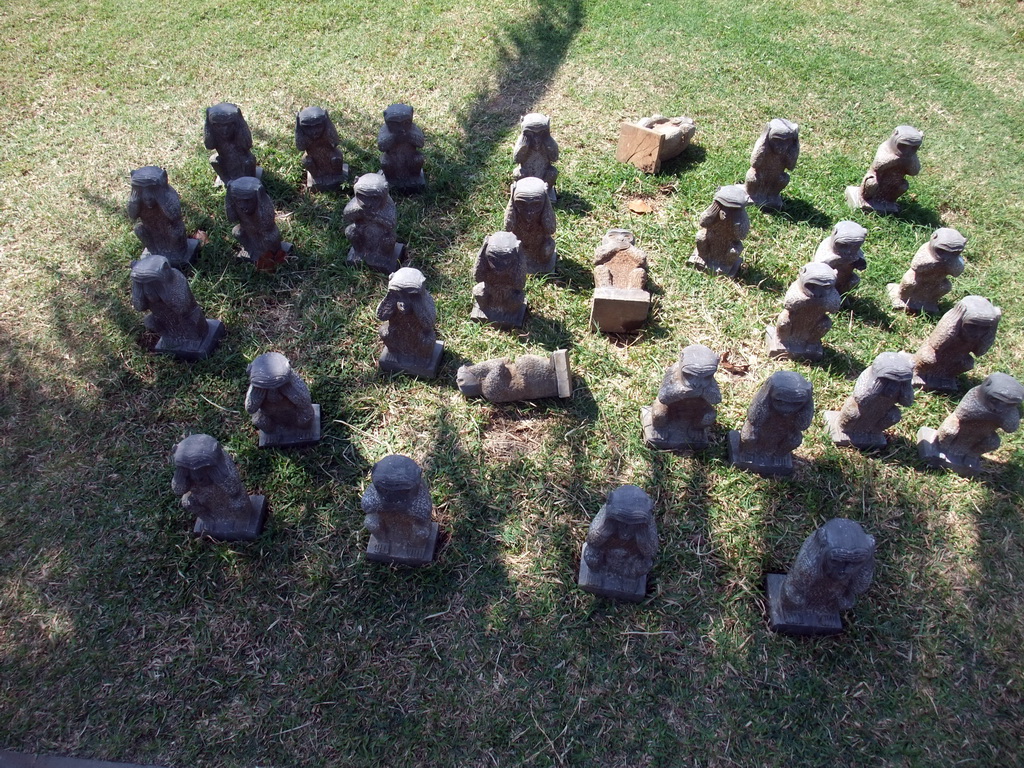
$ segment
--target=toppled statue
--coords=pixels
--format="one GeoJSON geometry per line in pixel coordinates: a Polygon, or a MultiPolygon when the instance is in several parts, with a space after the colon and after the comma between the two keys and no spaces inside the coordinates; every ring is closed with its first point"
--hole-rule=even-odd
{"type": "Polygon", "coordinates": [[[512,183],[509,203],[506,209],[504,225],[505,230],[512,232],[519,238],[527,274],[542,274],[554,272],[557,262],[557,255],[553,235],[556,230],[556,220],[554,211],[548,196],[547,185],[541,178],[527,177],[512,183]]]}
{"type": "Polygon", "coordinates": [[[343,214],[346,224],[345,234],[351,245],[346,263],[355,265],[364,264],[379,272],[390,274],[398,269],[405,254],[405,245],[397,241],[397,208],[389,193],[388,183],[382,174],[370,173],[359,177],[353,185],[354,197],[345,207],[343,214]]]}
{"type": "Polygon", "coordinates": [[[385,123],[379,131],[377,145],[382,154],[380,159],[381,173],[385,176],[390,187],[397,194],[412,194],[421,192],[427,187],[423,170],[424,158],[421,150],[424,146],[425,140],[423,132],[413,121],[414,110],[411,106],[403,104],[392,104],[383,112],[385,123]]]}
{"type": "Polygon", "coordinates": [[[687,149],[696,131],[696,125],[692,118],[682,116],[669,118],[659,114],[637,120],[635,124],[621,123],[616,158],[617,162],[631,163],[640,170],[647,173],[656,173],[660,171],[662,163],[677,157],[687,149]]]}
{"type": "Polygon", "coordinates": [[[742,263],[743,239],[749,234],[750,228],[749,216],[744,208],[752,202],[743,185],[737,184],[717,188],[712,204],[701,214],[699,221],[700,228],[696,237],[696,248],[688,261],[697,267],[714,274],[723,274],[729,277],[735,277],[742,263]]]}
{"type": "Polygon", "coordinates": [[[489,360],[473,365],[464,365],[457,370],[457,386],[466,397],[481,397],[493,403],[503,403],[559,397],[568,399],[572,394],[572,383],[567,350],[561,349],[551,353],[549,357],[534,355],[522,355],[512,362],[506,358],[489,360]]]}
{"type": "Polygon", "coordinates": [[[175,356],[190,361],[205,359],[212,353],[225,333],[224,324],[218,320],[207,319],[202,309],[195,300],[187,280],[180,271],[172,267],[164,256],[153,254],[131,263],[132,305],[136,310],[151,312],[144,320],[145,327],[160,337],[155,347],[156,352],[175,356]]]}
{"type": "Polygon", "coordinates": [[[540,113],[529,113],[522,118],[521,131],[514,148],[513,157],[516,166],[513,173],[514,180],[518,181],[525,178],[534,177],[541,179],[547,184],[547,195],[552,203],[556,201],[555,182],[558,172],[554,164],[558,159],[559,150],[557,142],[550,135],[550,118],[540,113]]]}
{"type": "Polygon", "coordinates": [[[252,177],[240,177],[228,183],[225,203],[227,218],[234,225],[232,233],[242,248],[238,258],[250,261],[261,271],[273,272],[287,257],[292,248],[292,243],[282,241],[276,222],[273,202],[259,179],[252,177]]]}
{"type": "Polygon", "coordinates": [[[905,176],[917,176],[921,168],[918,152],[923,140],[922,132],[911,126],[902,125],[896,128],[891,136],[879,146],[873,161],[860,186],[847,186],[846,199],[850,207],[868,212],[873,211],[880,214],[895,214],[901,210],[896,201],[910,188],[905,176]]]}
{"type": "Polygon", "coordinates": [[[167,173],[164,169],[154,166],[146,166],[131,172],[131,192],[127,207],[127,215],[135,222],[134,232],[144,246],[143,257],[153,254],[163,255],[173,267],[181,269],[191,264],[199,248],[199,240],[186,237],[179,194],[169,185],[167,173]]]}
{"type": "Polygon", "coordinates": [[[893,307],[911,312],[921,312],[936,314],[940,311],[938,300],[952,290],[952,284],[948,277],[960,275],[966,269],[962,253],[966,245],[966,238],[955,229],[943,227],[935,230],[928,242],[921,246],[911,261],[910,267],[898,284],[892,283],[887,286],[893,307]]]}
{"type": "Polygon", "coordinates": [[[174,474],[171,485],[172,491],[181,497],[181,507],[197,516],[193,532],[197,536],[206,536],[219,541],[251,541],[256,539],[263,530],[267,514],[266,498],[261,495],[247,495],[237,466],[215,438],[205,434],[196,434],[187,437],[175,446],[173,452],[174,474]]]}
{"type": "Polygon", "coordinates": [[[835,287],[836,271],[826,264],[812,261],[801,268],[797,280],[792,283],[784,297],[784,307],[774,326],[767,326],[766,337],[770,358],[779,358],[817,362],[824,356],[823,337],[833,325],[829,313],[839,311],[841,298],[835,287]]]}
{"type": "Polygon", "coordinates": [[[867,230],[856,222],[845,220],[836,224],[831,235],[820,243],[815,253],[813,261],[826,264],[835,270],[837,275],[835,285],[837,292],[841,295],[847,294],[859,284],[860,279],[855,270],[865,270],[867,265],[862,249],[867,235],[867,230]]]}
{"type": "Polygon", "coordinates": [[[790,177],[787,172],[795,169],[799,154],[799,128],[797,124],[781,118],[777,118],[770,121],[755,143],[751,157],[751,166],[745,177],[745,188],[753,204],[764,210],[780,210],[784,207],[781,192],[789,183],[790,177]]]}
{"type": "Polygon", "coordinates": [[[839,411],[826,410],[823,415],[831,437],[836,445],[861,449],[881,448],[887,445],[885,431],[901,420],[900,406],[908,407],[914,403],[913,374],[913,360],[909,354],[894,352],[884,352],[877,356],[870,366],[861,373],[857,380],[852,393],[839,411]]]}
{"type": "Polygon", "coordinates": [[[919,456],[931,466],[948,468],[963,476],[972,476],[981,471],[981,455],[1000,446],[999,428],[1010,434],[1019,428],[1021,403],[1024,399],[1024,387],[1010,375],[998,372],[989,375],[982,384],[971,389],[937,430],[922,426],[917,435],[919,456]]]}
{"type": "Polygon", "coordinates": [[[653,566],[658,549],[658,537],[653,511],[654,502],[643,490],[634,485],[624,485],[612,491],[592,522],[582,549],[578,583],[581,589],[596,595],[631,602],[641,602],[646,594],[647,577],[653,566]]]}
{"type": "Polygon", "coordinates": [[[641,417],[645,442],[655,448],[671,450],[702,450],[708,447],[710,440],[710,429],[716,421],[716,406],[721,400],[721,394],[714,376],[718,368],[719,356],[706,346],[695,344],[683,348],[678,361],[666,370],[657,398],[652,405],[641,409],[641,417]]]}
{"type": "Polygon", "coordinates": [[[418,270],[406,267],[398,270],[390,276],[386,296],[377,308],[377,319],[384,321],[378,332],[385,346],[379,360],[379,370],[387,372],[401,372],[429,379],[436,378],[442,355],[444,344],[436,339],[436,310],[434,300],[425,287],[425,276],[418,270]]]}
{"type": "Polygon", "coordinates": [[[422,471],[415,461],[403,455],[393,454],[378,461],[372,468],[371,484],[362,496],[361,507],[366,516],[364,523],[370,534],[367,550],[367,559],[374,562],[411,566],[425,566],[433,561],[438,534],[438,524],[432,521],[433,506],[428,486],[422,475],[422,471]]]}
{"type": "Polygon", "coordinates": [[[225,186],[236,179],[244,177],[261,177],[263,169],[257,166],[255,158],[251,151],[253,144],[251,131],[240,110],[235,104],[222,102],[206,109],[204,129],[204,141],[206,149],[215,150],[209,161],[216,175],[215,186],[225,186]]]}
{"type": "Polygon", "coordinates": [[[606,333],[630,333],[639,329],[647,319],[651,300],[650,293],[646,290],[647,270],[647,258],[645,252],[635,245],[635,237],[631,231],[623,229],[610,229],[595,250],[594,261],[594,276],[595,286],[591,309],[591,327],[606,333]]]}
{"type": "Polygon", "coordinates": [[[876,544],[874,538],[866,533],[858,523],[844,518],[832,518],[805,540],[788,575],[768,574],[767,581],[770,621],[772,631],[801,636],[831,635],[843,632],[840,613],[853,608],[857,597],[867,591],[873,578],[876,544]]]}
{"type": "Polygon", "coordinates": [[[259,447],[276,447],[308,445],[320,441],[320,405],[312,403],[310,392],[306,384],[292,368],[287,358],[282,353],[270,352],[257,356],[247,368],[250,383],[245,399],[245,411],[251,415],[253,424],[259,431],[259,447]]]}
{"type": "Polygon", "coordinates": [[[338,146],[339,138],[337,131],[328,113],[320,107],[313,106],[302,109],[296,116],[295,135],[296,148],[304,153],[301,162],[307,173],[306,178],[307,187],[311,192],[335,191],[347,180],[349,169],[338,146]]]}
{"type": "Polygon", "coordinates": [[[793,451],[802,444],[803,434],[814,418],[813,387],[801,374],[794,371],[778,371],[770,376],[755,395],[747,413],[747,417],[741,431],[731,430],[728,435],[730,464],[765,476],[778,475],[791,475],[793,471],[793,451]]]}
{"type": "Polygon", "coordinates": [[[1002,311],[982,296],[967,296],[959,302],[940,319],[932,333],[914,355],[914,385],[926,390],[956,392],[958,388],[957,376],[974,368],[973,356],[979,357],[989,351],[994,343],[1002,311]]]}
{"type": "Polygon", "coordinates": [[[475,264],[474,277],[477,281],[473,288],[474,303],[470,319],[492,324],[500,328],[521,327],[525,318],[527,307],[525,295],[526,271],[518,238],[511,232],[502,231],[494,233],[485,238],[475,264]]]}

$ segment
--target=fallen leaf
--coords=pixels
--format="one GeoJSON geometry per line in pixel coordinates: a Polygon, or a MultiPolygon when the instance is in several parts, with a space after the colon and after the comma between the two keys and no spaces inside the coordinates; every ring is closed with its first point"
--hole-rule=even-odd
{"type": "Polygon", "coordinates": [[[209,242],[209,238],[208,233],[202,230],[198,230],[193,234],[193,238],[199,241],[200,246],[204,246],[209,242]]]}
{"type": "Polygon", "coordinates": [[[627,205],[630,211],[639,214],[645,214],[653,212],[653,207],[648,203],[642,200],[630,200],[627,205]]]}
{"type": "Polygon", "coordinates": [[[258,270],[272,273],[276,271],[277,267],[286,260],[286,254],[282,249],[275,252],[268,251],[259,257],[256,263],[256,269],[258,270]]]}
{"type": "Polygon", "coordinates": [[[721,357],[720,364],[725,370],[734,375],[742,376],[748,374],[751,365],[745,359],[741,359],[735,362],[731,359],[733,355],[739,354],[732,350],[726,350],[721,357]]]}

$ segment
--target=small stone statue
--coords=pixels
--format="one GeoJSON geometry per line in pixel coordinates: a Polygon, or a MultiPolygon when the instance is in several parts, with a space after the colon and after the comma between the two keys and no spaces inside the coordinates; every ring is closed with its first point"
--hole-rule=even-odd
{"type": "Polygon", "coordinates": [[[156,166],[145,166],[131,173],[131,192],[127,207],[128,218],[136,221],[134,232],[144,246],[143,257],[153,254],[163,255],[173,267],[181,269],[191,264],[199,248],[199,243],[197,239],[187,237],[183,220],[179,194],[169,185],[166,171],[156,166]]]}
{"type": "Polygon", "coordinates": [[[225,204],[228,221],[235,224],[232,233],[242,247],[239,257],[255,264],[258,270],[273,272],[285,260],[292,247],[291,243],[282,241],[276,222],[273,202],[260,181],[254,177],[240,177],[228,183],[225,204]]]}
{"type": "Polygon", "coordinates": [[[750,220],[745,208],[752,202],[743,185],[736,184],[717,188],[712,204],[701,214],[699,221],[700,228],[696,237],[696,248],[688,261],[699,268],[712,273],[735,277],[742,262],[743,239],[750,233],[750,220]]]}
{"type": "Polygon", "coordinates": [[[646,594],[647,578],[658,550],[658,537],[653,511],[654,502],[643,490],[634,485],[624,485],[612,491],[592,522],[582,549],[578,582],[581,589],[596,595],[631,602],[641,602],[646,594]]]}
{"type": "Polygon", "coordinates": [[[811,262],[801,267],[798,279],[791,284],[784,298],[784,307],[774,326],[767,326],[766,337],[770,358],[782,358],[815,362],[821,360],[824,354],[822,338],[833,325],[828,313],[839,311],[841,298],[835,287],[836,271],[826,264],[819,262],[811,262]]]}
{"type": "Polygon", "coordinates": [[[873,577],[876,542],[858,523],[844,518],[832,518],[805,540],[788,575],[768,574],[767,581],[771,630],[787,634],[805,636],[839,634],[842,630],[841,612],[849,610],[854,606],[857,597],[868,589],[873,577]]]}
{"type": "Polygon", "coordinates": [[[512,232],[519,238],[525,262],[527,274],[542,274],[554,272],[557,262],[557,255],[553,235],[556,230],[556,220],[554,211],[548,196],[547,185],[541,178],[527,177],[512,183],[510,200],[505,213],[505,230],[512,232]]]}
{"type": "Polygon", "coordinates": [[[424,147],[425,139],[423,132],[413,121],[413,107],[403,104],[392,104],[383,112],[385,123],[379,131],[377,144],[381,154],[381,173],[385,176],[390,187],[397,194],[412,194],[421,192],[427,187],[423,170],[424,158],[420,150],[424,147]]]}
{"type": "Polygon", "coordinates": [[[662,163],[677,157],[687,149],[696,131],[696,125],[692,118],[682,116],[669,118],[658,114],[638,120],[636,124],[624,123],[620,125],[619,141],[616,153],[616,161],[630,163],[642,171],[649,173],[656,173],[660,170],[662,163]]]}
{"type": "Polygon", "coordinates": [[[812,385],[799,373],[792,371],[779,371],[771,375],[756,394],[748,410],[746,421],[740,431],[729,431],[729,462],[737,467],[765,475],[791,475],[793,471],[793,451],[802,443],[803,433],[811,424],[814,413],[812,385]]]}
{"type": "Polygon", "coordinates": [[[371,534],[367,549],[367,559],[374,562],[411,566],[425,566],[433,561],[438,534],[438,524],[431,519],[433,507],[428,486],[422,475],[422,471],[415,461],[403,455],[391,454],[379,461],[372,467],[371,484],[362,496],[361,505],[366,516],[364,524],[371,534]]]}
{"type": "Polygon", "coordinates": [[[172,267],[164,256],[153,254],[134,262],[131,267],[132,305],[136,310],[151,312],[143,321],[146,328],[160,336],[154,351],[192,361],[204,359],[210,355],[226,332],[222,321],[208,319],[195,300],[186,278],[180,271],[172,267]]]}
{"type": "Polygon", "coordinates": [[[914,385],[927,390],[954,392],[958,390],[957,376],[974,368],[973,354],[976,358],[986,353],[993,345],[1002,311],[982,296],[967,296],[959,302],[940,319],[932,333],[914,355],[914,385]]]}
{"type": "Polygon", "coordinates": [[[349,169],[338,146],[339,138],[336,128],[327,112],[320,107],[312,106],[303,109],[296,115],[295,138],[296,148],[304,153],[301,162],[307,173],[307,187],[311,192],[335,191],[347,180],[349,169]]]}
{"type": "Polygon", "coordinates": [[[402,372],[428,379],[436,378],[442,355],[444,345],[436,339],[436,312],[434,300],[425,287],[425,276],[418,270],[406,267],[398,270],[390,276],[386,296],[377,308],[377,318],[383,322],[379,332],[384,348],[379,360],[379,368],[386,372],[402,372]]]}
{"type": "Polygon", "coordinates": [[[594,276],[595,286],[591,312],[591,327],[606,333],[631,333],[640,328],[646,320],[651,300],[650,293],[646,290],[647,268],[646,253],[635,245],[635,238],[632,232],[622,229],[612,229],[607,232],[595,250],[594,261],[594,276]]]}
{"type": "Polygon", "coordinates": [[[486,237],[477,258],[474,273],[475,284],[473,290],[474,304],[471,315],[471,319],[492,324],[500,328],[522,327],[527,309],[525,296],[526,272],[518,238],[511,232],[501,231],[486,237]]]}
{"type": "Polygon", "coordinates": [[[910,188],[905,176],[917,176],[921,168],[918,152],[923,140],[923,134],[914,127],[903,125],[896,128],[891,136],[879,146],[874,159],[860,186],[850,186],[846,188],[846,200],[851,208],[883,214],[895,214],[901,210],[896,200],[910,188]]]}
{"type": "Polygon", "coordinates": [[[457,370],[457,386],[466,397],[481,397],[493,403],[503,403],[559,397],[568,399],[572,394],[572,386],[567,349],[553,351],[549,357],[534,355],[524,355],[511,362],[506,358],[489,360],[473,365],[464,365],[457,370]]]}
{"type": "Polygon", "coordinates": [[[236,105],[224,101],[206,109],[204,129],[204,142],[207,149],[216,151],[210,158],[210,163],[217,175],[214,185],[223,186],[241,177],[261,177],[263,169],[256,164],[256,160],[251,151],[253,144],[251,131],[240,110],[236,105]]]}
{"type": "Polygon", "coordinates": [[[868,267],[862,250],[868,230],[855,222],[846,220],[838,222],[833,229],[832,234],[819,245],[812,261],[826,264],[835,270],[837,274],[835,286],[838,293],[843,296],[853,290],[861,280],[854,270],[863,270],[868,267]]]}
{"type": "Polygon", "coordinates": [[[266,498],[261,495],[247,495],[241,480],[238,468],[216,439],[206,434],[196,434],[187,437],[173,448],[175,471],[171,485],[172,491],[181,497],[181,507],[197,516],[193,532],[197,536],[206,536],[221,541],[251,541],[256,539],[263,530],[267,514],[266,498]]]}
{"type": "Polygon", "coordinates": [[[540,113],[529,113],[522,118],[521,133],[514,147],[513,158],[516,165],[512,177],[517,181],[531,177],[539,178],[547,184],[547,195],[553,204],[556,200],[555,182],[558,172],[554,164],[558,159],[559,150],[557,142],[550,136],[550,118],[540,113]]]}
{"type": "Polygon", "coordinates": [[[652,406],[641,408],[641,417],[645,442],[655,448],[673,450],[702,450],[708,447],[710,440],[710,429],[716,421],[716,406],[721,400],[721,394],[714,376],[718,368],[719,356],[706,346],[695,344],[683,349],[677,362],[667,369],[657,397],[652,406]]]}
{"type": "Polygon", "coordinates": [[[251,415],[253,424],[259,431],[259,447],[277,447],[306,445],[318,442],[320,438],[320,405],[312,403],[308,387],[293,369],[285,356],[275,351],[259,355],[247,368],[250,383],[245,400],[245,411],[251,415]]]}
{"type": "Polygon", "coordinates": [[[962,253],[966,245],[966,238],[957,230],[950,228],[939,228],[932,235],[929,241],[921,246],[913,258],[909,268],[899,284],[891,283],[887,287],[894,308],[914,312],[918,311],[934,314],[941,312],[938,303],[939,299],[953,289],[949,276],[959,276],[966,268],[962,253]]]}
{"type": "Polygon", "coordinates": [[[937,430],[922,426],[917,435],[919,456],[930,465],[936,467],[946,467],[963,476],[973,476],[981,470],[981,455],[999,447],[1000,441],[997,431],[1001,429],[1008,433],[1016,432],[1020,424],[1020,409],[1024,396],[1024,387],[1010,375],[998,372],[989,375],[982,384],[971,389],[937,430]]]}
{"type": "Polygon", "coordinates": [[[884,431],[899,422],[901,418],[900,406],[908,407],[914,403],[913,376],[913,361],[910,355],[904,353],[886,352],[877,356],[871,365],[861,373],[856,382],[853,392],[839,411],[825,411],[823,415],[833,441],[839,446],[863,449],[886,447],[887,443],[884,431]]]}
{"type": "Polygon", "coordinates": [[[770,121],[754,146],[751,157],[751,166],[746,175],[745,188],[753,203],[763,210],[781,210],[784,206],[781,194],[782,190],[789,184],[790,177],[787,171],[794,170],[799,156],[799,126],[785,119],[777,118],[770,121]]]}
{"type": "Polygon", "coordinates": [[[351,244],[347,260],[350,265],[365,264],[376,271],[390,274],[398,269],[405,254],[405,245],[396,241],[397,209],[389,193],[388,183],[381,174],[370,173],[359,177],[354,184],[354,198],[345,207],[343,214],[346,224],[345,234],[351,244]]]}

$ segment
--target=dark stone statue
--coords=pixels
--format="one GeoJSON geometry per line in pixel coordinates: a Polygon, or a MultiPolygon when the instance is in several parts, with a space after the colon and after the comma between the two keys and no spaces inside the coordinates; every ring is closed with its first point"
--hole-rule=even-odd
{"type": "Polygon", "coordinates": [[[216,151],[210,158],[210,163],[217,175],[216,186],[226,185],[240,177],[262,177],[262,168],[256,165],[256,160],[251,151],[253,144],[251,131],[239,108],[231,103],[222,102],[206,109],[204,129],[204,142],[207,149],[216,151]]]}
{"type": "Polygon", "coordinates": [[[307,172],[307,187],[311,192],[335,191],[347,180],[349,169],[338,146],[339,138],[337,131],[328,113],[320,107],[312,106],[303,109],[296,115],[295,138],[296,148],[303,152],[302,163],[307,172]]]}
{"type": "Polygon", "coordinates": [[[814,410],[812,385],[799,373],[792,371],[778,371],[770,376],[756,394],[748,410],[746,421],[740,431],[729,431],[729,462],[737,467],[763,475],[791,475],[793,471],[793,451],[802,444],[803,434],[813,420],[814,410]]]}
{"type": "Polygon", "coordinates": [[[784,297],[784,307],[774,325],[766,328],[766,339],[770,358],[779,358],[819,362],[824,355],[822,338],[833,325],[828,313],[839,311],[841,298],[835,287],[836,272],[826,264],[819,262],[811,262],[802,267],[797,280],[792,283],[784,297]]]}
{"type": "Polygon", "coordinates": [[[849,186],[846,190],[846,199],[851,208],[883,214],[894,214],[901,210],[896,201],[910,188],[906,176],[917,176],[921,168],[918,152],[923,140],[923,134],[914,127],[903,125],[896,128],[891,136],[879,146],[873,161],[860,186],[849,186]]]}
{"type": "Polygon", "coordinates": [[[425,287],[425,278],[419,270],[407,267],[398,270],[390,276],[386,296],[377,308],[377,318],[383,322],[379,334],[385,346],[378,363],[382,372],[402,372],[428,379],[436,378],[443,351],[443,343],[436,340],[436,312],[434,300],[425,287]]]}
{"type": "Polygon", "coordinates": [[[743,239],[749,234],[750,228],[749,216],[745,209],[752,202],[744,186],[739,184],[720,187],[716,192],[712,203],[701,215],[699,222],[700,228],[696,237],[696,249],[688,260],[698,268],[712,273],[735,277],[742,263],[743,239]]]}
{"type": "Polygon", "coordinates": [[[650,293],[646,290],[647,272],[647,258],[645,252],[636,246],[633,232],[623,229],[612,229],[605,234],[595,251],[594,260],[594,278],[595,286],[591,309],[591,327],[606,333],[630,333],[638,330],[646,321],[651,301],[650,293]]]}
{"type": "Polygon", "coordinates": [[[785,119],[777,118],[770,121],[754,146],[751,158],[751,166],[746,175],[745,182],[745,190],[755,205],[764,210],[780,210],[784,207],[781,192],[789,183],[790,177],[787,172],[795,169],[799,154],[799,126],[785,119]]]}
{"type": "Polygon", "coordinates": [[[710,430],[716,419],[716,406],[721,400],[721,394],[714,376],[718,368],[719,357],[706,346],[695,344],[683,349],[677,362],[667,369],[657,397],[652,406],[640,409],[645,443],[655,448],[673,450],[703,450],[709,446],[710,430]]]}
{"type": "Polygon", "coordinates": [[[346,205],[343,215],[347,226],[344,232],[351,245],[348,256],[348,263],[356,265],[365,263],[370,268],[389,275],[398,269],[405,253],[405,245],[396,241],[397,209],[389,193],[388,183],[381,174],[371,173],[359,177],[354,184],[354,198],[346,205]]]}
{"type": "Polygon", "coordinates": [[[372,469],[371,484],[364,493],[361,503],[365,516],[365,526],[370,533],[366,559],[376,562],[409,566],[424,566],[433,561],[438,534],[438,524],[432,521],[433,506],[428,486],[417,463],[406,456],[392,454],[378,461],[372,469]]]}
{"type": "Polygon", "coordinates": [[[940,319],[932,333],[914,355],[914,385],[927,390],[955,392],[959,389],[957,376],[974,368],[974,358],[985,354],[993,346],[1002,312],[982,296],[967,296],[959,302],[940,319]]]}
{"type": "Polygon", "coordinates": [[[260,181],[254,177],[240,177],[228,183],[225,203],[227,218],[234,225],[232,233],[243,249],[238,256],[253,263],[259,270],[273,272],[285,260],[292,247],[291,243],[282,241],[276,222],[273,202],[260,181]]]}
{"type": "Polygon", "coordinates": [[[541,178],[548,186],[547,193],[552,204],[556,199],[555,183],[558,173],[554,163],[558,161],[559,150],[557,142],[550,135],[550,118],[540,113],[531,113],[524,116],[521,123],[521,133],[514,147],[513,158],[516,165],[513,176],[516,181],[531,177],[541,178]]]}
{"type": "Polygon", "coordinates": [[[510,200],[505,213],[505,230],[513,233],[520,239],[527,274],[542,274],[554,272],[557,262],[557,255],[553,235],[556,230],[556,220],[553,208],[548,197],[547,185],[543,180],[535,177],[527,177],[512,183],[510,200]]]}
{"type": "Polygon", "coordinates": [[[591,524],[582,550],[578,583],[583,590],[599,596],[631,602],[641,602],[646,594],[647,577],[653,566],[658,549],[658,537],[653,511],[654,502],[642,489],[633,485],[624,485],[611,492],[591,524]]]}
{"type": "Polygon", "coordinates": [[[473,365],[464,365],[457,370],[457,386],[466,397],[481,397],[493,403],[501,403],[532,400],[557,397],[568,398],[572,396],[572,385],[567,350],[556,350],[548,357],[533,355],[524,355],[511,362],[506,358],[489,360],[473,365]]]}
{"type": "Polygon", "coordinates": [[[953,228],[940,228],[935,231],[928,242],[922,245],[913,258],[909,269],[898,284],[890,283],[887,287],[893,307],[911,312],[919,311],[934,314],[941,312],[938,301],[953,289],[949,276],[959,276],[965,269],[962,253],[966,245],[966,238],[953,228]]]}
{"type": "Polygon", "coordinates": [[[901,420],[900,406],[908,407],[914,403],[913,376],[913,359],[905,353],[886,352],[877,356],[869,368],[865,369],[857,379],[853,392],[839,411],[825,411],[823,415],[833,441],[839,446],[863,449],[880,448],[887,445],[885,431],[901,420]]]}
{"type": "Polygon", "coordinates": [[[143,257],[153,254],[164,256],[173,267],[181,269],[191,264],[199,248],[199,240],[186,237],[179,194],[169,185],[166,171],[156,166],[146,166],[131,173],[131,192],[127,207],[128,217],[136,222],[134,232],[144,246],[143,257]]]}
{"type": "Polygon", "coordinates": [[[301,446],[318,442],[320,438],[320,405],[312,403],[308,387],[293,369],[285,356],[275,351],[259,355],[247,368],[250,383],[245,400],[245,411],[251,415],[253,424],[259,431],[259,447],[301,446]]]}
{"type": "Polygon", "coordinates": [[[818,246],[813,261],[826,264],[835,270],[837,274],[835,286],[838,293],[844,295],[853,290],[859,283],[860,279],[855,270],[863,270],[868,267],[862,250],[868,230],[855,222],[847,220],[836,223],[831,235],[818,246]]]}
{"type": "Polygon", "coordinates": [[[475,285],[473,289],[474,304],[471,319],[492,324],[500,328],[522,327],[527,309],[525,296],[526,272],[518,238],[511,232],[502,231],[492,234],[485,239],[477,258],[474,271],[475,285]]]}
{"type": "Polygon", "coordinates": [[[413,121],[413,107],[403,104],[392,104],[384,112],[385,123],[378,135],[378,147],[382,154],[380,159],[382,172],[391,188],[396,194],[410,194],[422,192],[426,186],[425,176],[423,172],[424,158],[421,150],[424,146],[425,140],[423,132],[413,121]]]}

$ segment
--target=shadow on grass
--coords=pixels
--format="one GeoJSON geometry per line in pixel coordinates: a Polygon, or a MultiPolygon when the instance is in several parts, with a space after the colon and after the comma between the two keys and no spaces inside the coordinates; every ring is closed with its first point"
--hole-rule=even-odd
{"type": "Polygon", "coordinates": [[[663,163],[659,171],[654,177],[658,178],[678,177],[693,169],[696,166],[706,161],[707,153],[703,146],[690,144],[684,152],[668,161],[663,163]]]}
{"type": "Polygon", "coordinates": [[[776,218],[809,225],[818,229],[829,230],[832,226],[832,222],[828,216],[809,201],[797,198],[784,197],[784,207],[782,211],[770,210],[764,210],[763,214],[776,218]]]}

